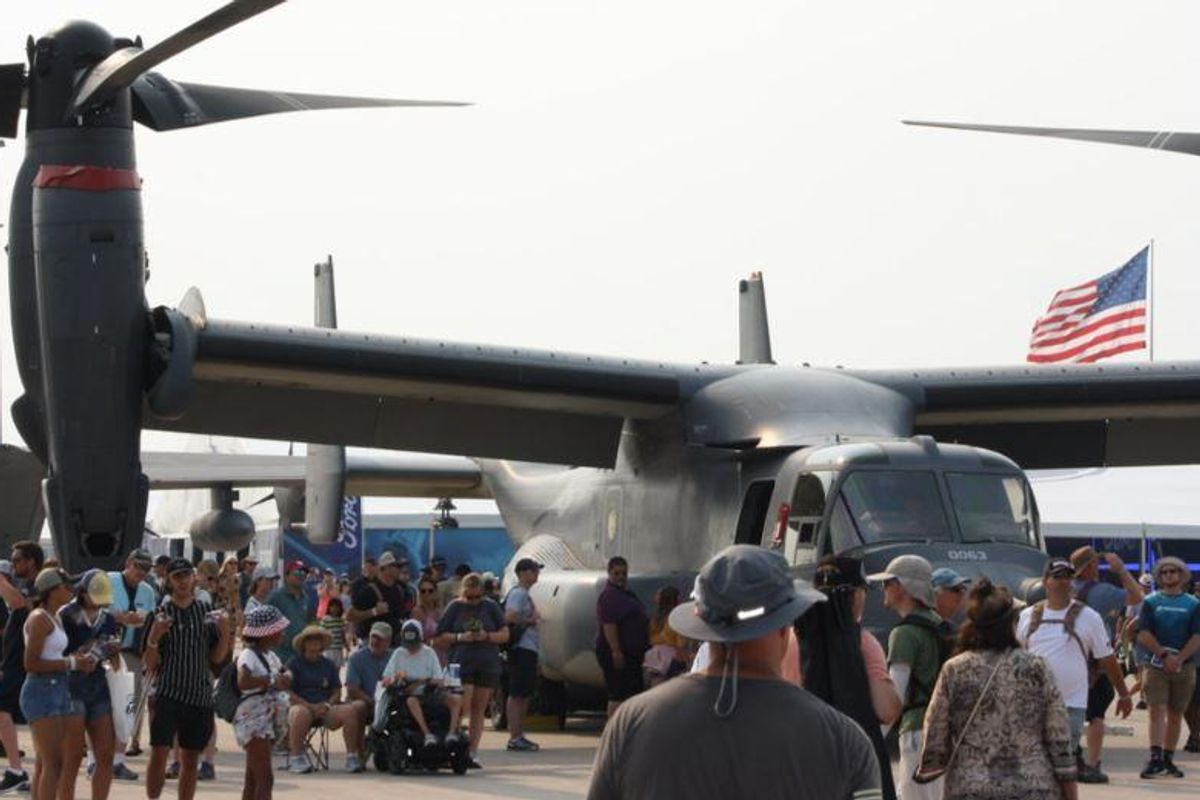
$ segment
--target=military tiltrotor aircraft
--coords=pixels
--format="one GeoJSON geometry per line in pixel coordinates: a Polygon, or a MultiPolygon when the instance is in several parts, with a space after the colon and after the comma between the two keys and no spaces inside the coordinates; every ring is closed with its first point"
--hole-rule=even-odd
{"type": "MultiPolygon", "coordinates": [[[[132,122],[164,129],[304,107],[340,107],[390,102],[259,93],[172,82],[147,71],[174,53],[275,3],[238,1],[151,49],[115,39],[89,23],[73,23],[30,44],[28,68],[8,67],[0,91],[0,118],[12,136],[23,97],[27,105],[26,158],[14,189],[9,252],[14,335],[25,393],[13,409],[20,433],[47,467],[43,494],[55,544],[67,569],[113,564],[141,541],[147,481],[139,461],[139,436],[147,428],[471,456],[523,554],[548,564],[536,595],[545,621],[543,663],[549,675],[593,683],[592,614],[609,556],[629,557],[639,592],[669,581],[684,585],[711,554],[736,540],[777,548],[803,573],[827,552],[856,552],[873,571],[897,553],[912,552],[1020,586],[1044,561],[1035,503],[1021,468],[1196,463],[1200,449],[1200,363],[863,371],[774,365],[771,355],[760,279],[743,281],[741,355],[738,363],[688,365],[375,335],[323,328],[269,326],[211,319],[195,290],[177,307],[150,307],[144,295],[138,177],[134,171],[132,122]]],[[[307,485],[339,491],[337,463],[308,472],[307,485]]],[[[308,534],[317,541],[332,538],[336,525],[308,515],[308,534]]]]}

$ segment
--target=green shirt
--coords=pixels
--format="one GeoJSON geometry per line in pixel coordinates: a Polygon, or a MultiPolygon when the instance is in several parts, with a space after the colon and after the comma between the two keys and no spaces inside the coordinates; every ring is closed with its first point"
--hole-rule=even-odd
{"type": "Polygon", "coordinates": [[[271,593],[266,600],[266,604],[276,607],[289,621],[289,625],[284,633],[283,640],[275,651],[285,665],[295,654],[292,648],[292,639],[306,627],[308,620],[308,598],[302,590],[298,597],[289,592],[286,587],[280,587],[271,593]]]}
{"type": "MultiPolygon", "coordinates": [[[[890,632],[888,646],[888,665],[903,664],[910,666],[911,674],[899,729],[900,733],[922,730],[926,708],[930,700],[940,667],[939,645],[936,634],[927,628],[912,624],[897,625],[890,632]]],[[[921,616],[936,624],[941,624],[942,620],[936,613],[920,606],[910,616],[921,616]]]]}

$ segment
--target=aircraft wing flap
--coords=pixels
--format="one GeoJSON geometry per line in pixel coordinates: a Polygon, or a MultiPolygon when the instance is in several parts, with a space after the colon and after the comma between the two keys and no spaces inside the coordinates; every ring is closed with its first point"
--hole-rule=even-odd
{"type": "MultiPolygon", "coordinates": [[[[485,498],[490,496],[477,465],[467,458],[415,453],[393,453],[381,454],[352,452],[347,455],[345,494],[363,496],[485,498]]],[[[142,468],[154,490],[201,489],[227,485],[242,487],[303,487],[305,482],[305,456],[215,453],[164,452],[148,451],[141,454],[142,468]]]]}
{"type": "Polygon", "coordinates": [[[909,396],[917,410],[913,432],[1001,451],[1026,468],[1200,463],[1200,362],[1160,362],[1139,364],[1042,366],[892,371],[850,371],[860,378],[895,389],[909,396]]]}
{"type": "Polygon", "coordinates": [[[695,367],[373,335],[320,328],[270,326],[208,320],[198,327],[192,399],[179,420],[160,419],[147,409],[147,427],[183,431],[594,466],[612,466],[624,418],[655,419],[675,410],[681,397],[681,375],[700,370],[695,367]]]}

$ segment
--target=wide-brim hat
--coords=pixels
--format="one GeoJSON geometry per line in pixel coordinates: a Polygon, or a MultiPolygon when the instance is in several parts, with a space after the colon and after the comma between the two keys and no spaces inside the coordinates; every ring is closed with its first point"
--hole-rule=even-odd
{"type": "Polygon", "coordinates": [[[1174,556],[1166,556],[1157,560],[1153,569],[1153,575],[1156,582],[1161,584],[1161,580],[1160,573],[1162,568],[1166,566],[1174,566],[1181,570],[1184,584],[1188,583],[1191,579],[1191,571],[1183,560],[1174,556]]]}
{"type": "Polygon", "coordinates": [[[304,642],[309,639],[316,637],[322,639],[323,643],[322,649],[327,649],[331,644],[333,640],[332,634],[323,628],[315,625],[310,625],[305,628],[292,639],[292,649],[299,654],[303,649],[304,642]]]}
{"type": "Polygon", "coordinates": [[[268,637],[286,630],[290,623],[286,617],[276,607],[269,605],[260,605],[246,613],[242,632],[243,638],[250,638],[259,639],[268,637]]]}
{"type": "Polygon", "coordinates": [[[682,636],[703,641],[733,643],[752,640],[789,625],[816,603],[826,601],[825,595],[789,573],[787,562],[778,553],[751,545],[733,545],[721,551],[703,566],[696,578],[691,601],[675,606],[669,617],[669,626],[682,636]]]}

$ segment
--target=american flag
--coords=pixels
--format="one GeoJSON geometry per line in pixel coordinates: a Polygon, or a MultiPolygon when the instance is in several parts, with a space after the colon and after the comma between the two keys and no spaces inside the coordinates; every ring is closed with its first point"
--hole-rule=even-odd
{"type": "Polygon", "coordinates": [[[1073,362],[1089,363],[1120,354],[1147,348],[1147,286],[1149,250],[1147,246],[1120,268],[1092,281],[1056,292],[1045,314],[1034,324],[1027,361],[1035,363],[1073,362]]]}

